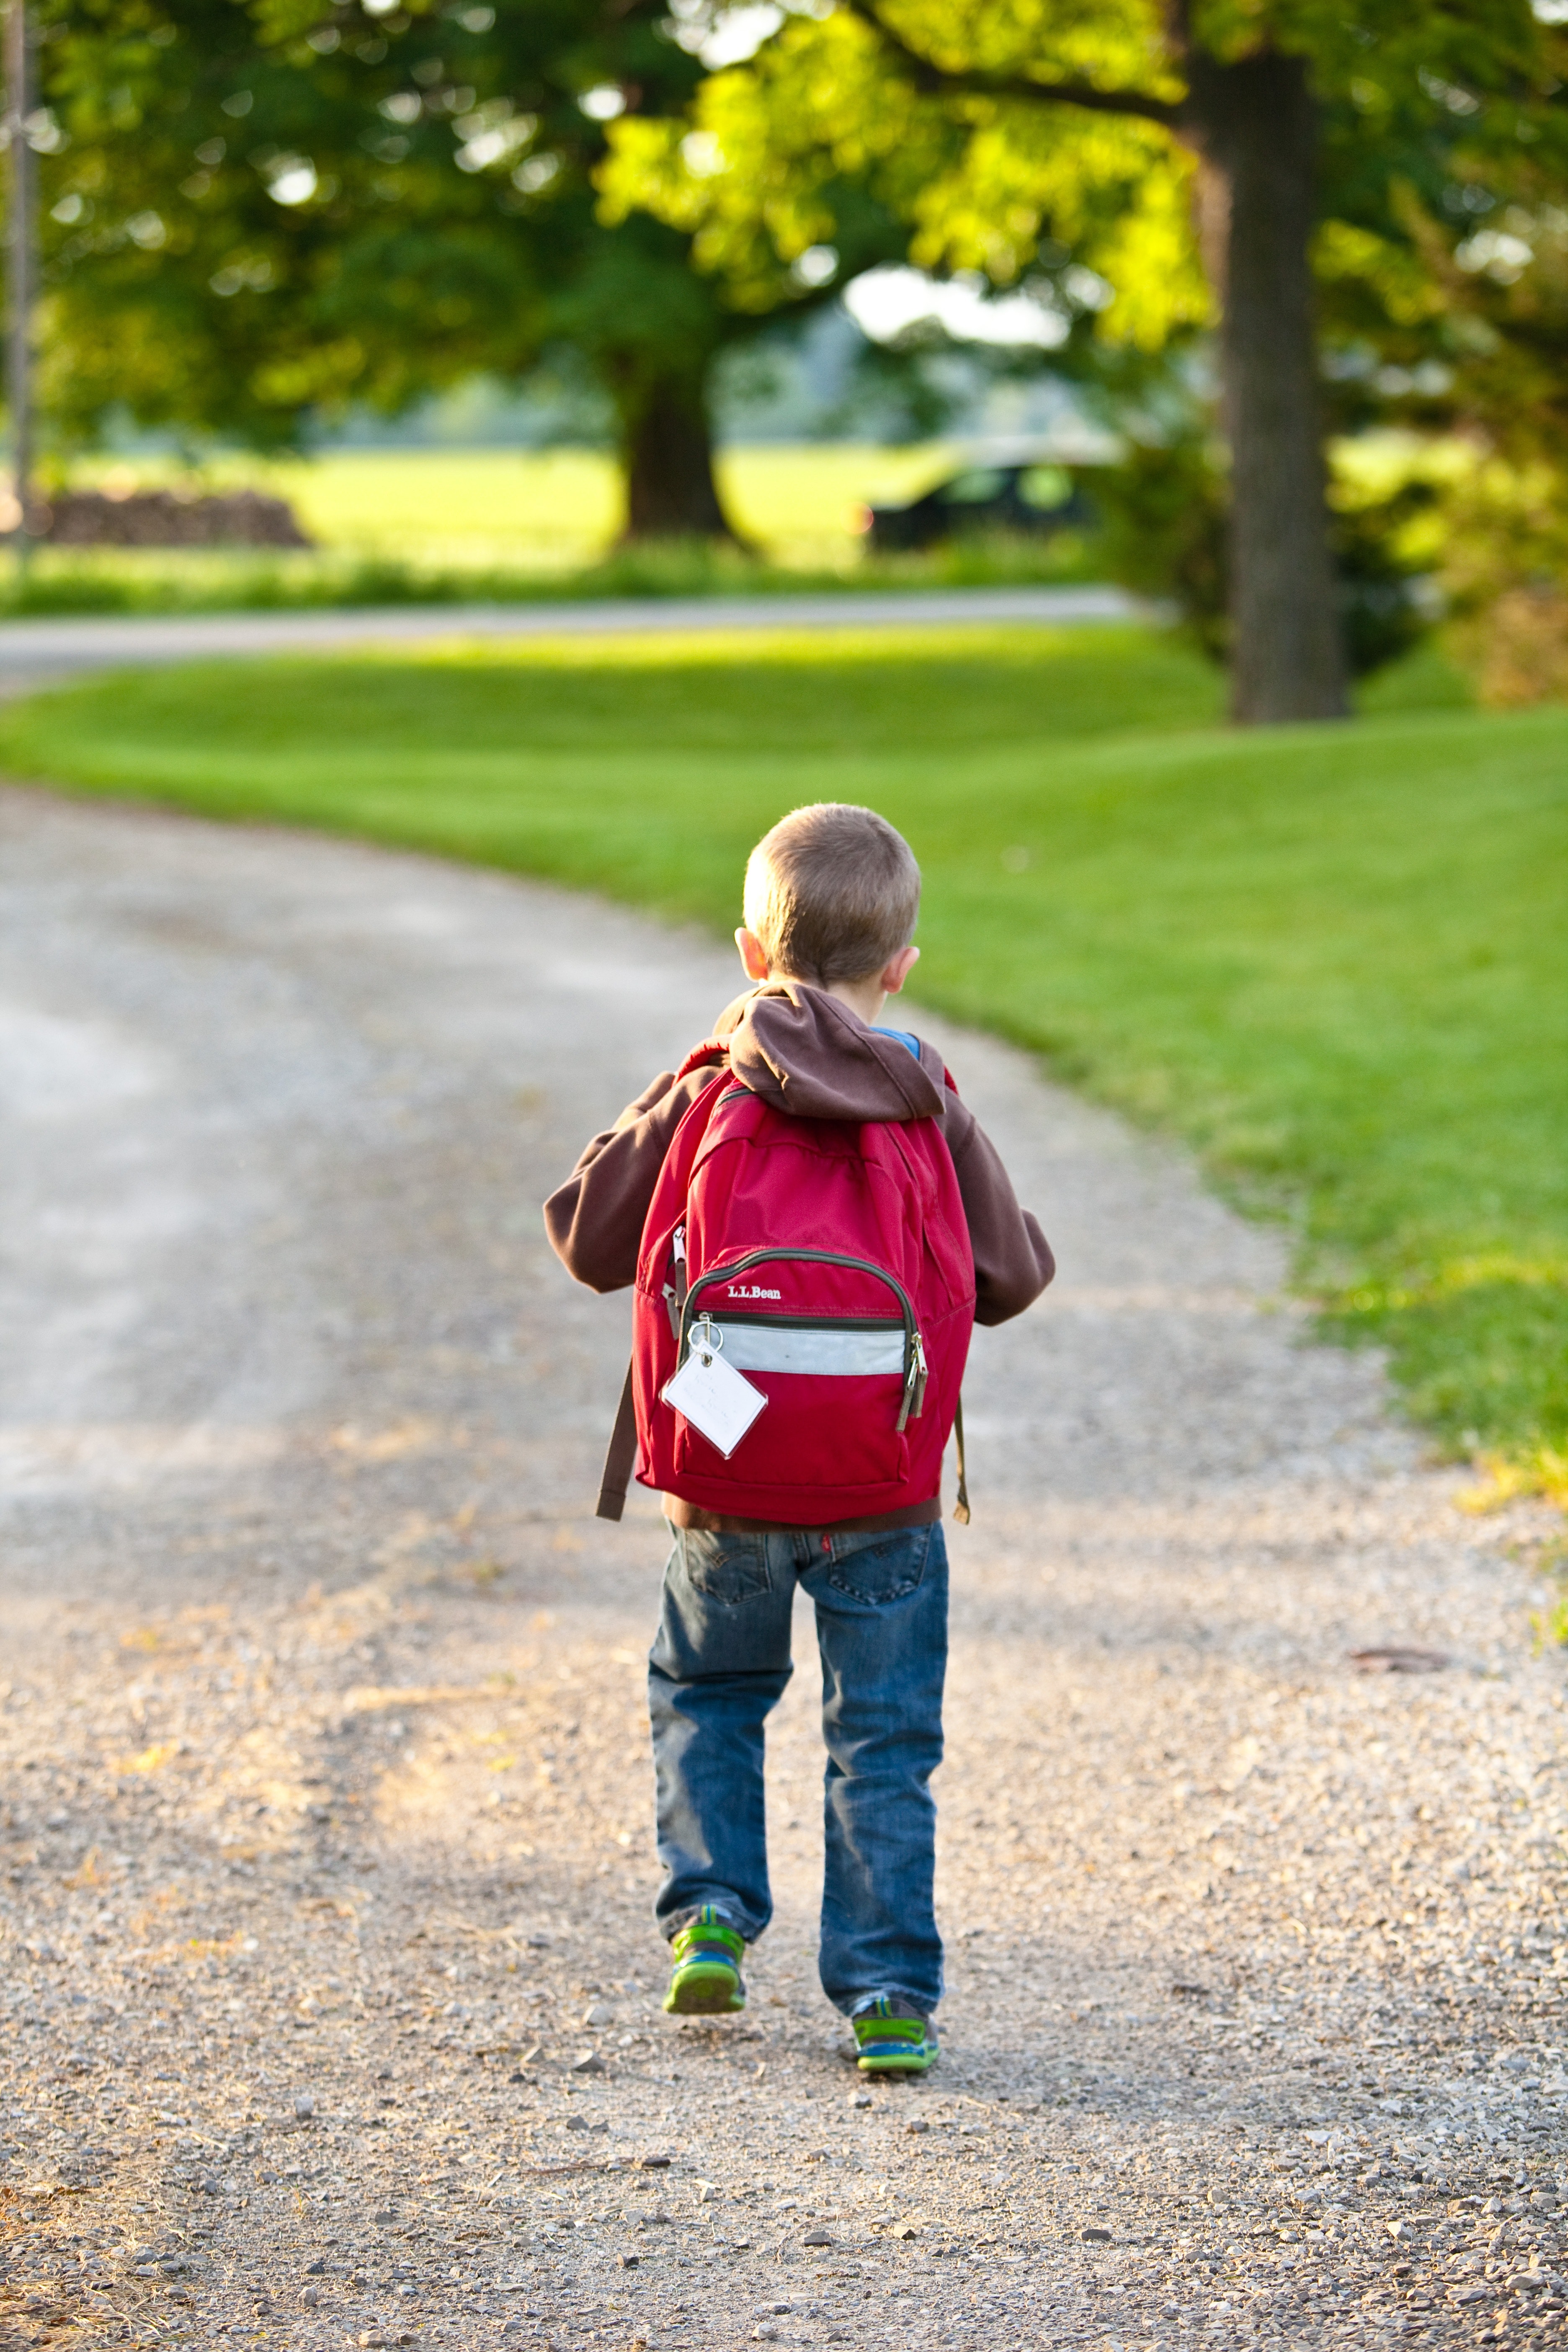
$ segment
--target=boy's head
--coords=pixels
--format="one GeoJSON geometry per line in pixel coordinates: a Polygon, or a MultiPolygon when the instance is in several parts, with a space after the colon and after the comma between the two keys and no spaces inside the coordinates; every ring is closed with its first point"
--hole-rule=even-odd
{"type": "Polygon", "coordinates": [[[910,944],[919,908],[921,875],[912,853],[896,828],[868,808],[839,803],[818,803],[797,809],[781,820],[758,844],[747,863],[744,890],[744,929],[736,935],[748,972],[754,980],[772,975],[799,980],[837,993],[886,992],[900,988],[918,952],[910,944]]]}

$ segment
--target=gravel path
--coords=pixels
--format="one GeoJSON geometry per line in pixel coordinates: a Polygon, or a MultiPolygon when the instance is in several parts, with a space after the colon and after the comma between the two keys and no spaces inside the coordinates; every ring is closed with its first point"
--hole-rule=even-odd
{"type": "Polygon", "coordinates": [[[185,615],[18,620],[0,624],[0,698],[109,667],[157,666],[204,657],[261,655],[288,648],[321,651],[368,644],[763,628],[842,628],[909,625],[992,625],[1002,623],[1054,625],[1131,620],[1150,609],[1113,587],[1083,586],[567,601],[525,604],[449,604],[185,615]]]}
{"type": "Polygon", "coordinates": [[[0,797],[0,1465],[4,1902],[0,1906],[0,2342],[486,2346],[1025,2346],[1519,2341],[1566,2332],[1563,1664],[1531,1655],[1534,1507],[1477,1522],[1385,1413],[1375,1364],[1311,1344],[1280,1290],[1280,1248],[1204,1194],[1186,1170],[981,1039],[942,1039],[1058,1248],[1064,1272],[1042,1310],[978,1342],[970,1393],[975,1525],[952,1533],[957,1605],[939,1884],[952,1955],[943,2064],[924,2084],[860,2090],[812,1970],[820,1769],[808,1642],[772,1749],[779,1921],[753,1957],[750,2016],[719,2026],[661,2017],[641,1673],[664,1547],[651,1501],[613,1530],[586,1516],[625,1346],[625,1307],[574,1291],[544,1248],[536,1204],[589,1129],[703,1029],[731,982],[711,946],[548,890],[374,851],[15,793],[0,797]],[[1439,1672],[1358,1673],[1349,1652],[1401,1643],[1442,1654],[1439,1672]]]}

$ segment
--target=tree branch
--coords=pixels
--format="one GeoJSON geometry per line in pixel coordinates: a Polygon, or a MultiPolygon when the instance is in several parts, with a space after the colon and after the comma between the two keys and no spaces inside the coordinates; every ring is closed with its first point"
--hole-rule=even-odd
{"type": "Polygon", "coordinates": [[[1193,47],[1192,0],[1163,0],[1163,9],[1167,40],[1176,58],[1184,63],[1190,58],[1193,47]]]}
{"type": "Polygon", "coordinates": [[[1093,85],[1065,81],[1048,82],[1015,75],[993,75],[943,68],[915,50],[886,23],[869,0],[839,0],[841,4],[872,27],[910,68],[920,89],[930,93],[951,92],[1019,100],[1037,104],[1067,104],[1092,111],[1138,117],[1178,131],[1185,120],[1182,103],[1166,101],[1142,91],[1102,89],[1093,85]]]}

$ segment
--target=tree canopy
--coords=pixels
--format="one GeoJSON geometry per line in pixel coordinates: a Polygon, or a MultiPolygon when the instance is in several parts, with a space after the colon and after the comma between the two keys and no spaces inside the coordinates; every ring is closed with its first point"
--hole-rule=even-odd
{"type": "Polygon", "coordinates": [[[690,234],[698,265],[727,278],[740,301],[765,302],[781,270],[834,240],[845,190],[865,188],[906,223],[910,257],[934,270],[976,269],[999,287],[1023,280],[1068,322],[1089,314],[1101,341],[1152,351],[1210,322],[1216,324],[1232,488],[1232,639],[1239,716],[1331,716],[1344,707],[1321,445],[1326,417],[1498,415],[1500,381],[1524,383],[1536,432],[1555,430],[1561,385],[1568,37],[1518,0],[1451,0],[1399,7],[1390,0],[1197,0],[1160,9],[1141,0],[1086,7],[1077,0],[841,0],[825,14],[790,17],[752,60],[706,79],[680,120],[630,116],[615,126],[602,183],[613,212],[644,207],[690,234]]]}
{"type": "MultiPolygon", "coordinates": [[[[722,278],[691,268],[689,234],[644,208],[614,213],[595,185],[615,119],[635,106],[667,119],[689,102],[703,68],[668,32],[658,1],[538,0],[498,10],[481,0],[415,0],[391,8],[343,0],[42,0],[39,23],[47,215],[46,404],[58,425],[86,435],[117,406],[150,422],[219,430],[265,445],[296,439],[308,419],[358,401],[390,411],[475,370],[516,379],[554,342],[573,345],[599,376],[618,417],[634,528],[723,530],[710,461],[704,388],[715,354],[763,323],[722,278]]],[[[860,241],[868,259],[898,249],[897,235],[862,203],[860,241]]],[[[771,307],[804,308],[821,297],[818,284],[784,276],[771,307]]]]}
{"type": "Polygon", "coordinates": [[[278,444],[353,402],[392,410],[477,369],[515,379],[563,342],[592,366],[616,412],[634,530],[722,531],[705,405],[714,358],[780,316],[799,315],[870,263],[895,257],[1027,289],[1057,314],[1069,353],[1090,342],[1129,383],[1154,355],[1213,336],[1229,488],[1230,654],[1242,718],[1331,717],[1345,706],[1321,446],[1326,425],[1468,425],[1521,463],[1560,468],[1568,397],[1568,31],[1518,0],[815,0],[734,67],[703,69],[726,12],[705,0],[36,0],[42,106],[30,126],[46,187],[45,403],[62,429],[86,436],[120,406],[140,418],[278,444]]]}

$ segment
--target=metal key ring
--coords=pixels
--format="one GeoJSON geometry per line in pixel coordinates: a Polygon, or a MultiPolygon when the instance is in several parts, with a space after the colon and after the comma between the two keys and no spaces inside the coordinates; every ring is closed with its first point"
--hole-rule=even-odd
{"type": "Polygon", "coordinates": [[[689,1333],[689,1348],[710,1363],[723,1346],[722,1333],[714,1327],[710,1317],[704,1314],[694,1322],[689,1333]]]}

